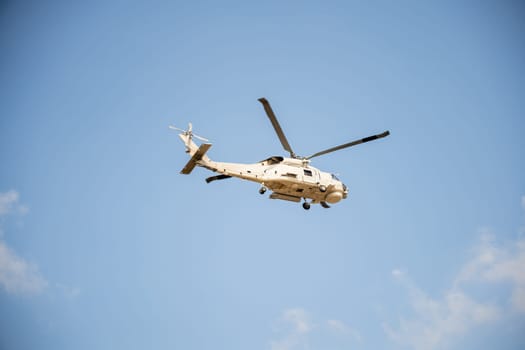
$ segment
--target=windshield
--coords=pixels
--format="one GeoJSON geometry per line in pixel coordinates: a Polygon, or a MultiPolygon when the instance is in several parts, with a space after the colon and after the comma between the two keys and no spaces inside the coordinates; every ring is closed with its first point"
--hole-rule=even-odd
{"type": "Polygon", "coordinates": [[[333,179],[339,181],[340,181],[335,174],[331,174],[332,178],[333,179]]]}

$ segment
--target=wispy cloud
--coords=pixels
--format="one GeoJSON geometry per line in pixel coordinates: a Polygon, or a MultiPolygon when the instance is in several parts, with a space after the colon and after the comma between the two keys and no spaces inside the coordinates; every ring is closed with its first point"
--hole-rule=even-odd
{"type": "Polygon", "coordinates": [[[76,299],[81,293],[81,292],[80,288],[67,285],[60,283],[55,283],[55,287],[61,294],[67,298],[67,299],[72,300],[76,299]]]}
{"type": "Polygon", "coordinates": [[[326,325],[328,329],[339,334],[349,337],[354,340],[358,342],[362,342],[362,338],[359,332],[355,329],[347,325],[341,321],[335,319],[331,319],[326,321],[326,325]]]}
{"type": "Polygon", "coordinates": [[[415,349],[424,350],[434,349],[444,341],[452,336],[462,334],[466,332],[477,325],[494,321],[500,318],[502,312],[498,306],[476,301],[459,288],[454,287],[448,290],[439,298],[432,298],[416,286],[404,273],[394,270],[391,274],[404,285],[408,290],[411,306],[415,315],[410,319],[400,318],[399,327],[395,329],[385,323],[383,327],[388,336],[396,342],[410,346],[415,349]]]}
{"type": "Polygon", "coordinates": [[[284,311],[278,322],[278,331],[285,334],[278,340],[271,342],[271,350],[283,350],[302,349],[306,347],[308,343],[308,334],[315,328],[308,313],[303,308],[292,308],[284,311]]]}
{"type": "Polygon", "coordinates": [[[0,241],[0,283],[8,293],[17,294],[36,294],[44,290],[48,283],[40,274],[36,265],[27,262],[23,259],[15,254],[4,242],[0,241]]]}
{"type": "MultiPolygon", "coordinates": [[[[11,250],[3,240],[0,240],[0,284],[8,293],[15,294],[36,294],[41,292],[47,287],[48,283],[41,275],[36,264],[29,263],[11,250]]],[[[4,193],[0,193],[0,220],[1,225],[4,218],[9,215],[14,213],[23,214],[27,212],[27,207],[19,204],[19,195],[17,191],[11,190],[4,193]]],[[[0,226],[1,233],[3,228],[0,226]]]]}
{"type": "Polygon", "coordinates": [[[503,245],[497,245],[494,236],[490,234],[484,234],[481,239],[479,244],[474,248],[474,256],[468,263],[463,266],[455,282],[456,286],[470,282],[478,282],[494,284],[503,282],[510,286],[511,290],[511,296],[510,305],[513,310],[519,312],[525,312],[525,239],[518,239],[517,241],[503,245]]]}
{"type": "Polygon", "coordinates": [[[271,350],[290,350],[311,349],[310,338],[314,337],[318,340],[329,342],[335,337],[342,338],[349,342],[361,341],[361,337],[358,331],[352,328],[341,321],[336,319],[331,319],[322,321],[314,322],[310,314],[302,308],[293,308],[282,311],[283,312],[277,323],[276,331],[281,333],[281,337],[277,340],[270,342],[271,350]]]}
{"type": "MultiPolygon", "coordinates": [[[[394,269],[391,275],[407,289],[411,306],[414,314],[410,319],[400,318],[398,327],[393,328],[388,324],[383,324],[384,330],[392,340],[419,350],[431,350],[442,346],[445,341],[456,335],[464,334],[481,324],[495,322],[513,313],[525,313],[525,238],[520,238],[512,242],[498,243],[489,229],[482,229],[480,233],[480,239],[471,251],[471,256],[466,263],[461,266],[450,287],[439,298],[432,298],[414,284],[407,274],[399,269],[394,269]],[[509,290],[511,297],[506,303],[498,303],[478,300],[467,292],[476,287],[490,286],[497,285],[509,290]]],[[[525,210],[525,195],[521,199],[525,210]]]]}
{"type": "Polygon", "coordinates": [[[301,334],[305,334],[310,332],[313,328],[313,324],[311,322],[310,317],[305,310],[300,308],[292,309],[285,310],[282,317],[283,321],[287,323],[292,325],[293,332],[301,334]]]}
{"type": "Polygon", "coordinates": [[[5,216],[12,213],[18,213],[23,214],[29,210],[26,206],[19,204],[19,193],[14,190],[10,190],[4,193],[0,193],[0,217],[5,216]]]}

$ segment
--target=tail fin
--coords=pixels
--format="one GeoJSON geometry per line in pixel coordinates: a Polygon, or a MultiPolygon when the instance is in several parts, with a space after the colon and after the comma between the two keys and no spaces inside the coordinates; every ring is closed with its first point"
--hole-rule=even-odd
{"type": "Polygon", "coordinates": [[[199,147],[193,141],[191,135],[186,134],[184,133],[180,133],[179,136],[181,140],[182,140],[186,147],[186,152],[190,154],[190,156],[193,156],[197,151],[199,147]]]}
{"type": "Polygon", "coordinates": [[[169,128],[174,130],[181,131],[179,134],[180,139],[182,140],[186,147],[186,151],[191,157],[189,161],[181,171],[182,174],[190,174],[194,168],[198,165],[205,166],[212,161],[204,154],[210,149],[211,145],[210,143],[203,143],[200,147],[196,145],[193,141],[194,137],[204,142],[209,142],[209,140],[197,135],[193,134],[192,129],[192,125],[190,122],[187,130],[180,129],[174,126],[170,125],[169,128]]]}

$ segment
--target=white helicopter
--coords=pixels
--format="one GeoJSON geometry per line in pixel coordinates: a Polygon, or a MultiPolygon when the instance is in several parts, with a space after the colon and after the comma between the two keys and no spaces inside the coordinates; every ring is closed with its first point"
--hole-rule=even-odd
{"type": "Polygon", "coordinates": [[[235,177],[260,183],[259,193],[264,194],[269,188],[272,192],[269,198],[298,202],[303,201],[302,205],[305,210],[310,209],[310,205],[319,203],[325,208],[330,208],[329,204],[336,203],[348,197],[348,187],[344,184],[333,174],[322,171],[310,165],[310,159],[339,150],[388,136],[388,131],[324,150],[313,154],[307,157],[301,157],[295,154],[287,140],[268,101],[264,97],[257,100],[261,102],[275,130],[284,149],[289,152],[290,157],[274,156],[253,164],[229,163],[212,161],[206,154],[212,145],[208,140],[200,136],[193,134],[191,122],[187,130],[183,130],[170,125],[169,128],[180,131],[179,136],[186,146],[186,151],[191,157],[189,161],[181,171],[182,174],[190,174],[197,165],[220,174],[206,179],[207,184],[213,181],[235,177]],[[204,142],[199,147],[194,143],[193,137],[204,142]]]}

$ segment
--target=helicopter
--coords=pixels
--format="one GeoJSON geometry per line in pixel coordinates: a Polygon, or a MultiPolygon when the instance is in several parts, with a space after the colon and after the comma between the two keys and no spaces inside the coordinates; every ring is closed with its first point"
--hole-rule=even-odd
{"type": "Polygon", "coordinates": [[[315,157],[385,137],[391,134],[388,130],[382,133],[363,138],[318,152],[306,157],[298,156],[292,149],[267,99],[263,97],[258,99],[262,105],[284,149],[289,153],[289,157],[273,156],[253,164],[249,164],[218,162],[211,160],[206,154],[212,145],[208,139],[193,133],[191,122],[186,131],[170,124],[169,128],[180,132],[179,136],[186,148],[186,152],[191,157],[180,173],[189,175],[197,165],[219,174],[205,179],[207,183],[234,177],[262,184],[258,192],[263,196],[269,188],[272,192],[268,198],[290,201],[298,203],[302,201],[302,205],[305,210],[309,210],[312,204],[319,204],[325,208],[330,208],[330,204],[335,204],[348,197],[348,187],[332,173],[322,171],[310,165],[310,160],[315,157]],[[197,139],[203,142],[199,147],[192,139],[197,139]]]}

